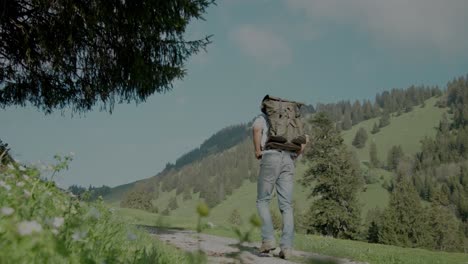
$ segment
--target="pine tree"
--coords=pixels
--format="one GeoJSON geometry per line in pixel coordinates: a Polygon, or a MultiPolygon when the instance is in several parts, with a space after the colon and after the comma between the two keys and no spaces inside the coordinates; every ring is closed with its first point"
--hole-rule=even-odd
{"type": "Polygon", "coordinates": [[[381,227],[382,217],[382,210],[377,207],[374,208],[369,210],[367,214],[366,219],[367,233],[366,238],[369,243],[378,243],[379,241],[379,232],[381,227]]]}
{"type": "Polygon", "coordinates": [[[356,133],[356,134],[353,140],[352,145],[356,147],[357,148],[363,148],[365,145],[368,138],[368,136],[366,131],[364,128],[360,127],[356,133]]]}
{"type": "Polygon", "coordinates": [[[433,195],[432,204],[429,211],[429,219],[434,243],[432,248],[437,250],[450,251],[455,251],[463,249],[463,232],[461,232],[461,223],[447,206],[444,205],[448,203],[447,195],[444,195],[442,191],[436,190],[433,195]]]}
{"type": "Polygon", "coordinates": [[[361,208],[358,203],[357,194],[362,186],[362,180],[358,166],[347,149],[340,135],[335,129],[333,123],[322,113],[316,115],[312,121],[314,147],[307,150],[305,156],[310,164],[301,182],[305,186],[310,187],[313,181],[314,183],[310,196],[318,197],[312,204],[308,215],[309,221],[308,232],[316,231],[321,234],[342,238],[357,238],[360,226],[360,212],[361,208]]]}
{"type": "Polygon", "coordinates": [[[370,154],[369,152],[370,158],[370,162],[371,166],[375,168],[379,168],[381,164],[380,165],[380,160],[378,159],[376,142],[372,141],[370,147],[370,154]]]}
{"type": "Polygon", "coordinates": [[[390,124],[390,115],[387,110],[379,120],[379,127],[382,128],[390,124]]]}
{"type": "Polygon", "coordinates": [[[410,175],[405,175],[404,171],[400,171],[397,176],[395,185],[390,197],[389,205],[383,213],[383,219],[381,228],[379,232],[379,243],[408,247],[426,247],[432,245],[432,239],[431,230],[428,224],[428,218],[424,209],[421,204],[421,201],[417,192],[413,185],[409,179],[410,175]]]}
{"type": "Polygon", "coordinates": [[[376,124],[378,123],[374,123],[374,124],[373,128],[371,132],[372,134],[376,134],[376,133],[380,132],[380,129],[378,125],[376,124]]]}
{"type": "Polygon", "coordinates": [[[362,107],[360,101],[356,100],[352,107],[351,114],[352,124],[354,125],[359,123],[364,120],[363,119],[362,107]]]}
{"type": "Polygon", "coordinates": [[[192,55],[204,50],[211,41],[209,36],[199,39],[188,39],[185,34],[190,22],[201,18],[213,1],[209,0],[183,1],[85,1],[41,1],[17,0],[2,3],[0,26],[0,109],[10,105],[34,107],[47,113],[65,109],[80,112],[92,111],[95,105],[111,112],[115,103],[143,102],[154,93],[164,93],[173,89],[173,81],[182,79],[186,74],[186,63],[192,55]]]}
{"type": "Polygon", "coordinates": [[[341,127],[343,130],[347,130],[351,129],[352,125],[351,117],[351,113],[349,112],[345,112],[342,123],[341,127]]]}
{"type": "Polygon", "coordinates": [[[403,158],[404,154],[401,146],[399,145],[397,146],[393,146],[389,151],[387,157],[387,165],[389,170],[394,170],[397,168],[399,161],[403,158]]]}

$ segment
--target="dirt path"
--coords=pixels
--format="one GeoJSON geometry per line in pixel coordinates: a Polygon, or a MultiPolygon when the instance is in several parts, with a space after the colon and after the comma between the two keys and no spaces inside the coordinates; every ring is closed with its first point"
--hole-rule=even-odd
{"type": "MultiPolygon", "coordinates": [[[[341,259],[300,251],[293,251],[293,257],[289,260],[284,260],[278,257],[279,251],[278,247],[273,253],[267,254],[262,254],[257,251],[260,246],[260,243],[244,243],[242,246],[242,252],[239,257],[244,264],[278,264],[307,263],[312,264],[316,263],[327,264],[363,264],[345,259],[341,259]]],[[[208,257],[208,263],[212,264],[231,263],[239,263],[235,256],[239,254],[239,249],[236,245],[238,240],[206,234],[200,234],[200,248],[205,252],[208,257]]],[[[160,240],[170,244],[184,251],[192,252],[197,250],[199,241],[197,233],[190,230],[166,229],[161,229],[145,226],[140,226],[160,240]]]]}

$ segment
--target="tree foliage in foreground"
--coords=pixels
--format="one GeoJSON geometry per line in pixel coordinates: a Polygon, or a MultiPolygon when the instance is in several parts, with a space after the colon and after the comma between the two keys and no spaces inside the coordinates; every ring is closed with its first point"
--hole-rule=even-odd
{"type": "Polygon", "coordinates": [[[313,147],[307,150],[305,157],[310,165],[301,182],[305,186],[312,186],[312,182],[315,182],[310,195],[318,198],[312,204],[309,215],[310,220],[309,224],[308,231],[341,238],[357,238],[360,226],[360,218],[361,212],[358,202],[357,195],[363,183],[359,168],[351,153],[347,149],[340,135],[335,129],[333,123],[322,113],[318,113],[311,122],[313,127],[312,135],[314,135],[312,142],[313,147]]]}
{"type": "Polygon", "coordinates": [[[94,105],[99,103],[102,109],[112,111],[115,102],[142,102],[155,92],[166,92],[172,88],[172,81],[183,78],[186,73],[184,65],[188,58],[206,47],[210,43],[209,36],[196,40],[186,40],[184,34],[189,22],[194,19],[201,19],[206,10],[214,1],[210,0],[123,1],[98,0],[94,1],[40,1],[20,0],[16,1],[3,1],[0,19],[0,97],[0,107],[31,104],[47,113],[70,106],[76,112],[90,111],[94,105]]]}

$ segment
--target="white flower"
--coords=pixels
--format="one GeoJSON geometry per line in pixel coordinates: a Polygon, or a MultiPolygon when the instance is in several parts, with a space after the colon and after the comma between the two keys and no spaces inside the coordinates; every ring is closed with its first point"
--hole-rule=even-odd
{"type": "Polygon", "coordinates": [[[6,166],[11,170],[15,170],[15,167],[10,163],[6,166]]]}
{"type": "Polygon", "coordinates": [[[42,227],[38,222],[33,220],[34,221],[23,221],[18,224],[17,230],[20,235],[23,236],[32,234],[34,232],[40,232],[42,231],[42,227]]]}
{"type": "Polygon", "coordinates": [[[96,219],[99,219],[100,215],[101,214],[97,208],[93,207],[91,207],[88,213],[88,216],[96,219]]]}
{"type": "Polygon", "coordinates": [[[22,187],[26,184],[24,182],[20,181],[21,182],[17,182],[16,185],[18,187],[22,187]]]}
{"type": "Polygon", "coordinates": [[[64,221],[64,218],[62,217],[54,217],[52,223],[52,224],[55,228],[59,228],[63,225],[64,221]]]}
{"type": "Polygon", "coordinates": [[[14,213],[14,209],[9,207],[2,207],[1,209],[1,213],[6,216],[8,216],[14,213]]]}
{"type": "Polygon", "coordinates": [[[4,187],[7,191],[10,191],[11,189],[10,185],[6,184],[4,181],[0,181],[0,186],[4,187]]]}
{"type": "Polygon", "coordinates": [[[51,232],[55,235],[56,235],[60,232],[56,229],[52,229],[51,232]]]}
{"type": "Polygon", "coordinates": [[[75,231],[72,236],[72,239],[75,241],[81,240],[81,239],[86,237],[87,232],[85,231],[81,232],[79,231],[75,231]]]}
{"type": "Polygon", "coordinates": [[[26,171],[25,167],[21,166],[19,166],[19,170],[22,171],[26,171]]]}
{"type": "Polygon", "coordinates": [[[27,198],[31,197],[31,192],[30,192],[27,190],[23,190],[24,196],[27,198]]]}
{"type": "Polygon", "coordinates": [[[28,181],[30,179],[28,175],[24,174],[22,176],[25,181],[28,181]]]}

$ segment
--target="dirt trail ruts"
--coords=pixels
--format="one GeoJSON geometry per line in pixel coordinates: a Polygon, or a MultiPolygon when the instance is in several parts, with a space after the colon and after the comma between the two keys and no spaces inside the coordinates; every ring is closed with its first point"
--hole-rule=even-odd
{"type": "Polygon", "coordinates": [[[303,263],[308,263],[312,264],[316,263],[327,264],[364,264],[361,262],[355,262],[347,259],[343,259],[306,252],[293,250],[291,260],[284,260],[278,257],[279,252],[279,248],[268,254],[261,254],[258,250],[260,243],[246,243],[242,244],[242,252],[237,259],[235,256],[239,253],[239,249],[236,245],[238,241],[234,239],[206,234],[198,234],[192,230],[172,229],[165,229],[146,226],[139,226],[160,240],[172,245],[181,250],[189,252],[197,251],[200,242],[200,249],[208,256],[208,263],[212,264],[231,263],[240,263],[239,257],[244,264],[280,264],[303,263]]]}

